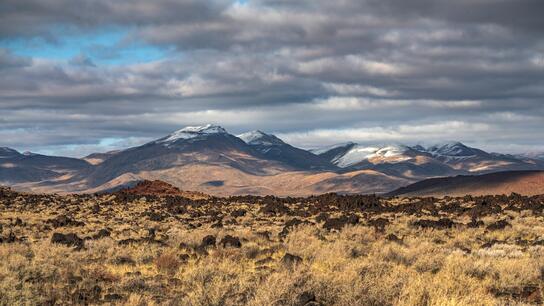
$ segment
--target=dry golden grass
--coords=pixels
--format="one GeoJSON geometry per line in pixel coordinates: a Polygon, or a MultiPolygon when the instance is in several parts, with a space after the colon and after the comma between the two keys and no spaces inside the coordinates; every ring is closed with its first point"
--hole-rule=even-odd
{"type": "MultiPolygon", "coordinates": [[[[291,217],[263,215],[259,210],[261,206],[235,202],[224,208],[223,227],[212,228],[206,217],[188,213],[154,222],[143,214],[152,210],[152,201],[141,199],[133,202],[112,204],[110,195],[78,202],[69,196],[55,199],[51,203],[25,208],[20,205],[3,205],[0,214],[3,238],[11,232],[25,240],[0,244],[0,305],[91,304],[150,305],[520,305],[541,303],[544,289],[544,246],[535,244],[522,245],[518,240],[537,241],[544,236],[544,216],[529,211],[509,212],[483,217],[486,225],[507,217],[512,226],[498,231],[458,226],[447,229],[421,229],[410,225],[420,217],[412,215],[385,213],[371,217],[387,217],[391,222],[382,233],[363,223],[345,226],[341,231],[327,231],[319,223],[295,226],[282,240],[278,235],[291,217]],[[86,240],[82,250],[49,242],[53,232],[75,233],[80,237],[89,237],[106,227],[110,228],[111,236],[86,240]],[[81,226],[50,227],[46,221],[58,215],[59,211],[85,223],[81,226]],[[227,234],[240,239],[242,247],[223,247],[220,242],[227,234]],[[214,235],[216,244],[203,248],[200,243],[207,235],[214,235]],[[286,254],[296,255],[302,259],[299,263],[289,264],[282,260],[286,254]],[[226,212],[237,209],[247,209],[246,216],[232,217],[226,212]],[[99,203],[101,213],[91,213],[89,208],[99,203]],[[134,243],[122,244],[118,242],[130,238],[135,239],[134,243]],[[391,234],[397,235],[402,241],[386,239],[391,234]],[[23,221],[23,225],[13,225],[18,217],[23,221]],[[491,246],[482,245],[493,240],[499,241],[491,246]],[[262,231],[269,231],[271,239],[266,238],[262,231]],[[76,203],[63,208],[63,203],[76,203]]],[[[471,221],[465,216],[457,216],[454,220],[460,223],[471,221]]],[[[205,208],[194,208],[202,212],[205,208]]]]}

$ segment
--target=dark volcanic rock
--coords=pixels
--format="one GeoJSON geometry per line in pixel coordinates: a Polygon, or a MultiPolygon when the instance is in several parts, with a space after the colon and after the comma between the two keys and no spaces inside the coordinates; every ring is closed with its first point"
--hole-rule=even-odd
{"type": "Polygon", "coordinates": [[[139,239],[127,238],[129,239],[125,239],[118,241],[119,246],[120,245],[128,245],[138,243],[141,241],[139,239]]]}
{"type": "Polygon", "coordinates": [[[491,230],[491,231],[504,229],[505,228],[510,226],[512,225],[505,220],[500,220],[496,222],[491,224],[486,227],[487,230],[491,230]]]}
{"type": "Polygon", "coordinates": [[[263,208],[261,208],[259,212],[264,214],[273,215],[285,215],[290,213],[289,209],[285,204],[277,202],[267,203],[263,208]]]}
{"type": "Polygon", "coordinates": [[[108,229],[100,229],[98,233],[92,236],[91,238],[95,240],[107,237],[110,237],[111,233],[108,229]]]}
{"type": "Polygon", "coordinates": [[[220,242],[220,243],[223,247],[227,247],[240,248],[242,245],[239,238],[228,235],[227,234],[220,242]]]}
{"type": "Polygon", "coordinates": [[[477,201],[476,205],[470,209],[469,214],[474,218],[482,217],[488,215],[493,214],[497,214],[502,212],[502,207],[495,203],[493,203],[489,200],[482,199],[482,200],[477,201]]]}
{"type": "Polygon", "coordinates": [[[105,303],[106,302],[113,302],[118,301],[123,299],[123,297],[122,295],[113,293],[114,294],[106,294],[103,299],[105,303]]]}
{"type": "Polygon", "coordinates": [[[119,265],[135,265],[136,263],[132,258],[125,256],[118,256],[120,257],[116,257],[113,261],[114,264],[119,265]]]}
{"type": "Polygon", "coordinates": [[[0,236],[0,243],[10,243],[21,242],[25,240],[25,238],[20,238],[16,237],[16,236],[11,230],[8,235],[5,237],[0,236]]]}
{"type": "Polygon", "coordinates": [[[61,227],[65,227],[72,226],[76,227],[85,225],[85,223],[80,221],[77,221],[65,215],[61,215],[53,219],[51,219],[47,221],[46,222],[56,228],[61,227]]]}
{"type": "Polygon", "coordinates": [[[399,238],[399,237],[394,234],[390,234],[385,237],[385,239],[387,239],[389,241],[395,242],[401,244],[403,243],[403,240],[399,238]]]}
{"type": "Polygon", "coordinates": [[[303,259],[301,257],[288,253],[286,253],[281,260],[282,264],[288,267],[292,267],[301,263],[302,263],[303,259]]]}
{"type": "Polygon", "coordinates": [[[211,225],[211,228],[223,228],[224,225],[223,224],[221,220],[220,220],[215,223],[211,225]]]}
{"type": "Polygon", "coordinates": [[[76,250],[80,250],[83,248],[84,244],[84,240],[78,237],[76,234],[72,233],[66,234],[58,233],[54,233],[51,239],[51,243],[62,244],[68,246],[75,247],[76,250]]]}
{"type": "Polygon", "coordinates": [[[217,245],[216,244],[216,240],[215,236],[211,235],[208,235],[203,238],[201,243],[200,246],[204,248],[217,245]]]}
{"type": "Polygon", "coordinates": [[[490,248],[494,245],[502,242],[495,239],[492,240],[487,242],[481,245],[481,248],[490,248]]]}
{"type": "Polygon", "coordinates": [[[84,305],[91,304],[95,304],[92,302],[95,302],[99,300],[102,290],[101,286],[96,285],[88,289],[84,289],[82,288],[75,291],[72,295],[72,301],[76,304],[80,304],[84,305]]]}
{"type": "Polygon", "coordinates": [[[473,217],[471,221],[465,225],[470,228],[477,228],[483,226],[484,226],[484,222],[480,220],[478,220],[473,217]]]}
{"type": "Polygon", "coordinates": [[[297,301],[295,305],[300,306],[305,306],[313,302],[316,302],[316,298],[314,293],[312,292],[306,291],[302,293],[297,297],[297,301]]]}
{"type": "Polygon", "coordinates": [[[144,213],[144,216],[146,216],[150,219],[148,220],[159,222],[163,221],[163,220],[167,217],[159,213],[153,211],[149,211],[149,212],[144,213]]]}
{"type": "Polygon", "coordinates": [[[331,230],[340,230],[344,227],[348,225],[356,225],[359,221],[358,217],[355,215],[350,215],[348,216],[342,216],[338,218],[331,218],[326,221],[323,226],[324,229],[331,230]]]}
{"type": "Polygon", "coordinates": [[[305,224],[311,224],[311,223],[307,221],[303,221],[299,219],[295,218],[286,222],[282,230],[279,234],[280,237],[286,237],[287,235],[294,227],[305,224]]]}
{"type": "Polygon", "coordinates": [[[329,219],[329,214],[325,212],[321,212],[317,217],[316,215],[316,219],[315,217],[316,222],[324,222],[329,219]]]}
{"type": "Polygon", "coordinates": [[[447,228],[451,228],[457,224],[450,219],[446,218],[442,218],[437,221],[433,220],[428,220],[422,219],[414,222],[412,225],[416,227],[425,228],[443,229],[447,228]]]}
{"type": "Polygon", "coordinates": [[[247,212],[245,211],[247,210],[242,209],[239,209],[232,211],[230,215],[233,217],[241,217],[245,216],[247,212]]]}
{"type": "Polygon", "coordinates": [[[381,231],[382,233],[385,229],[385,226],[389,225],[389,220],[384,218],[376,218],[378,219],[373,219],[368,221],[367,223],[369,226],[373,226],[377,231],[381,231]]]}

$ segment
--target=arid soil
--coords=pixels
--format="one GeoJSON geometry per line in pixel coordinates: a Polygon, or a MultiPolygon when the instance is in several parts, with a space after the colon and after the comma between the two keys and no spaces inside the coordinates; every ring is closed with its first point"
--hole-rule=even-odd
{"type": "Polygon", "coordinates": [[[153,182],[150,187],[99,195],[38,195],[17,193],[7,188],[0,188],[0,305],[118,304],[123,305],[509,305],[542,304],[544,288],[544,196],[525,197],[520,195],[452,198],[382,198],[374,196],[343,196],[332,194],[302,198],[288,198],[245,196],[225,198],[212,197],[192,199],[158,190],[153,182]]]}

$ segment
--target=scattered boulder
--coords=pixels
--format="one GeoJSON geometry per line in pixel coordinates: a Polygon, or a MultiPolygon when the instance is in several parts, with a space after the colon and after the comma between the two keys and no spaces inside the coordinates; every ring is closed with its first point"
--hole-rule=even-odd
{"type": "Polygon", "coordinates": [[[470,228],[477,228],[483,226],[484,226],[484,222],[473,217],[470,222],[465,225],[470,228]]]}
{"type": "Polygon", "coordinates": [[[208,235],[203,238],[201,243],[200,246],[204,248],[212,246],[215,247],[216,243],[216,237],[212,235],[208,235]]]}
{"type": "Polygon", "coordinates": [[[156,228],[149,228],[147,229],[148,231],[148,238],[153,239],[155,238],[156,234],[156,228]]]}
{"type": "Polygon", "coordinates": [[[78,221],[75,220],[65,215],[61,215],[53,219],[51,219],[45,222],[51,225],[55,228],[63,227],[67,227],[71,226],[75,227],[84,226],[85,224],[84,222],[78,221]]]}
{"type": "Polygon", "coordinates": [[[238,209],[233,211],[232,211],[230,215],[235,218],[238,217],[242,217],[246,215],[247,211],[243,209],[238,209]]]}
{"type": "Polygon", "coordinates": [[[385,231],[385,226],[389,225],[389,220],[384,218],[376,218],[378,219],[373,219],[368,221],[367,223],[369,226],[373,226],[376,230],[381,232],[385,231]]]}
{"type": "Polygon", "coordinates": [[[544,300],[539,287],[530,285],[530,286],[515,287],[505,288],[492,288],[491,291],[495,296],[500,297],[509,297],[516,300],[520,300],[526,303],[534,304],[538,305],[543,304],[544,300]]]}
{"type": "Polygon", "coordinates": [[[25,238],[20,238],[16,237],[16,236],[11,230],[8,235],[5,237],[0,236],[0,243],[10,243],[21,242],[25,240],[25,238]]]}
{"type": "Polygon", "coordinates": [[[163,215],[159,213],[153,211],[149,211],[145,213],[144,212],[144,216],[147,216],[151,221],[160,222],[167,218],[163,215]]]}
{"type": "Polygon", "coordinates": [[[200,245],[194,248],[194,254],[200,256],[208,256],[209,254],[207,248],[201,245],[200,245]]]}
{"type": "Polygon", "coordinates": [[[486,229],[491,231],[500,230],[505,229],[503,228],[509,227],[512,225],[505,220],[500,220],[487,226],[486,229]]]}
{"type": "Polygon", "coordinates": [[[326,222],[329,218],[329,214],[325,212],[321,212],[318,216],[317,215],[315,219],[316,221],[317,222],[326,222]]]}
{"type": "Polygon", "coordinates": [[[131,257],[125,256],[117,256],[113,261],[114,264],[119,265],[131,265],[131,266],[136,264],[136,263],[131,257]]]}
{"type": "Polygon", "coordinates": [[[446,218],[442,218],[437,221],[433,220],[428,220],[424,219],[418,220],[411,224],[415,227],[425,228],[442,229],[451,228],[457,224],[450,219],[446,218]]]}
{"type": "Polygon", "coordinates": [[[95,240],[107,237],[110,237],[111,233],[108,229],[100,229],[98,233],[92,236],[91,239],[95,240]]]}
{"type": "Polygon", "coordinates": [[[263,208],[261,208],[259,212],[264,214],[271,215],[285,215],[290,213],[289,209],[285,204],[276,202],[266,204],[263,208]]]}
{"type": "Polygon", "coordinates": [[[177,257],[179,257],[180,262],[185,263],[187,263],[189,261],[190,257],[188,254],[181,254],[177,257]]]}
{"type": "Polygon", "coordinates": [[[100,205],[96,204],[92,206],[91,211],[93,214],[97,214],[100,213],[100,205]]]}
{"type": "Polygon", "coordinates": [[[330,218],[324,223],[323,228],[329,230],[337,230],[339,231],[344,227],[348,225],[355,225],[359,222],[359,218],[355,215],[351,215],[345,216],[345,215],[338,218],[330,218]]]}
{"type": "Polygon", "coordinates": [[[221,220],[220,220],[215,223],[211,225],[211,228],[223,228],[223,224],[221,220]]]}
{"type": "Polygon", "coordinates": [[[112,294],[108,294],[104,295],[104,299],[103,297],[104,302],[115,302],[119,301],[123,299],[123,296],[119,294],[114,293],[112,294]]]}
{"type": "Polygon", "coordinates": [[[224,248],[229,247],[237,248],[241,248],[242,245],[239,238],[228,235],[227,234],[220,242],[220,243],[224,248]]]}
{"type": "Polygon", "coordinates": [[[77,250],[81,250],[84,246],[84,240],[77,236],[76,234],[72,233],[66,234],[58,233],[54,233],[51,239],[51,243],[60,244],[68,246],[73,247],[77,250]]]}
{"type": "Polygon", "coordinates": [[[88,289],[79,289],[75,291],[72,295],[72,301],[76,304],[93,304],[100,299],[102,289],[100,286],[96,285],[88,289]]]}
{"type": "Polygon", "coordinates": [[[127,239],[125,239],[118,241],[119,246],[120,245],[128,245],[138,243],[141,241],[139,239],[129,238],[127,239]]]}
{"type": "Polygon", "coordinates": [[[300,257],[299,256],[288,253],[286,253],[281,260],[281,261],[284,266],[291,267],[295,266],[301,263],[302,263],[303,259],[300,257]]]}
{"type": "Polygon", "coordinates": [[[279,234],[280,237],[286,237],[289,232],[295,227],[304,224],[310,224],[310,222],[301,220],[296,218],[294,218],[286,222],[282,230],[279,234]]]}
{"type": "Polygon", "coordinates": [[[24,222],[18,217],[17,217],[13,224],[13,226],[24,226],[24,222]]]}
{"type": "Polygon", "coordinates": [[[487,242],[481,245],[481,248],[490,248],[494,245],[502,242],[497,240],[498,239],[494,239],[492,240],[487,242]]]}
{"type": "Polygon", "coordinates": [[[314,305],[315,302],[316,304],[316,298],[314,293],[312,292],[306,291],[302,293],[297,297],[297,300],[295,305],[300,306],[314,305]]]}
{"type": "Polygon", "coordinates": [[[394,234],[390,234],[386,236],[385,239],[389,241],[401,244],[403,243],[403,240],[394,234]]]}
{"type": "Polygon", "coordinates": [[[489,200],[483,199],[484,200],[479,200],[476,205],[472,207],[469,211],[469,214],[474,218],[476,218],[488,215],[502,213],[502,207],[495,203],[491,203],[489,200]]]}
{"type": "Polygon", "coordinates": [[[191,250],[191,248],[187,243],[183,242],[181,242],[178,247],[183,250],[187,251],[191,250]]]}

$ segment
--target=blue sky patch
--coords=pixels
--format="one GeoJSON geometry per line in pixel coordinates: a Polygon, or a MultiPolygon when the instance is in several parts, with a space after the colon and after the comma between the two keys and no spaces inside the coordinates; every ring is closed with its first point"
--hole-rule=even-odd
{"type": "Polygon", "coordinates": [[[101,65],[120,65],[142,63],[159,60],[168,56],[172,49],[159,47],[148,44],[142,41],[138,41],[129,37],[130,29],[122,28],[106,28],[91,32],[83,33],[71,31],[58,27],[52,31],[56,40],[48,40],[41,37],[26,38],[24,37],[0,40],[0,47],[10,49],[15,55],[56,60],[64,60],[68,61],[74,58],[82,55],[90,59],[94,64],[101,65]]]}

